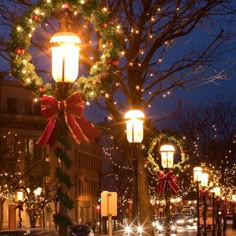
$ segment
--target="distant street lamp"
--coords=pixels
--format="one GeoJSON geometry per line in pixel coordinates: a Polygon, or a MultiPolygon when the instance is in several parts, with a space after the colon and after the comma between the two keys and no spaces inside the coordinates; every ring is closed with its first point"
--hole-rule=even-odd
{"type": "Polygon", "coordinates": [[[212,236],[215,236],[216,231],[215,230],[216,226],[215,228],[216,224],[215,226],[216,220],[215,220],[216,218],[216,214],[214,214],[218,211],[216,211],[215,202],[217,196],[219,196],[220,192],[220,188],[218,187],[213,187],[211,191],[212,195],[212,236]]]}
{"type": "Polygon", "coordinates": [[[219,212],[220,208],[221,200],[221,191],[220,187],[216,186],[214,192],[215,190],[215,195],[216,211],[216,220],[215,220],[217,227],[217,236],[221,236],[221,224],[219,212]]]}
{"type": "Polygon", "coordinates": [[[175,148],[171,145],[163,145],[160,147],[161,159],[161,163],[163,168],[167,170],[170,168],[172,168],[174,163],[174,156],[175,148]]]}
{"type": "Polygon", "coordinates": [[[17,206],[18,210],[19,222],[19,228],[22,228],[22,222],[21,211],[23,210],[23,206],[24,194],[22,191],[18,191],[17,193],[17,197],[16,195],[18,204],[17,206]]]}
{"type": "Polygon", "coordinates": [[[205,190],[208,185],[208,177],[209,177],[208,173],[202,173],[201,178],[201,185],[203,189],[203,202],[204,206],[203,215],[203,235],[206,236],[207,236],[206,219],[207,221],[207,199],[206,192],[205,190]]]}
{"type": "Polygon", "coordinates": [[[233,221],[232,228],[235,229],[236,229],[236,194],[235,194],[233,195],[232,196],[233,209],[232,212],[233,210],[232,215],[233,221]]]}
{"type": "Polygon", "coordinates": [[[193,169],[194,179],[195,184],[196,182],[197,194],[197,236],[198,236],[202,235],[200,233],[200,226],[199,211],[199,185],[201,182],[202,168],[200,167],[196,167],[193,169]]]}
{"type": "Polygon", "coordinates": [[[139,220],[139,215],[138,204],[139,206],[138,199],[138,159],[136,153],[137,144],[142,142],[143,138],[143,126],[144,118],[145,118],[144,114],[141,110],[133,109],[134,110],[130,110],[125,114],[126,128],[126,133],[128,142],[132,144],[132,148],[133,156],[132,154],[133,174],[133,209],[132,213],[133,215],[133,219],[137,224],[138,226],[139,220]]]}
{"type": "MultiPolygon", "coordinates": [[[[165,174],[168,174],[170,168],[172,168],[174,163],[174,154],[175,150],[174,146],[167,144],[168,145],[163,145],[160,147],[161,161],[162,166],[165,170],[165,174]]],[[[165,220],[166,232],[166,236],[169,236],[170,234],[170,199],[169,192],[170,192],[168,183],[165,186],[165,198],[166,202],[165,213],[165,220]]]]}

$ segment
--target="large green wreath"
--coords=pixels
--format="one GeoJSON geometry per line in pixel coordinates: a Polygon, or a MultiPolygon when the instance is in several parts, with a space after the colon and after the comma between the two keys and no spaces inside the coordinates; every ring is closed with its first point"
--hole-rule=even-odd
{"type": "MultiPolygon", "coordinates": [[[[89,76],[87,78],[83,77],[79,78],[76,86],[71,91],[72,94],[77,89],[85,100],[91,99],[99,96],[103,94],[118,74],[119,55],[121,51],[120,28],[111,17],[107,8],[100,8],[98,0],[90,0],[83,4],[84,1],[68,0],[65,2],[61,0],[45,0],[33,5],[27,13],[19,19],[13,27],[12,38],[9,44],[9,49],[12,65],[12,75],[16,77],[24,86],[32,91],[36,95],[40,97],[44,94],[53,94],[52,84],[44,83],[43,79],[39,77],[35,71],[35,66],[31,63],[32,57],[29,51],[31,43],[32,36],[36,28],[42,24],[43,20],[52,15],[52,12],[60,8],[68,10],[81,15],[85,20],[90,21],[93,25],[95,30],[99,33],[100,39],[98,43],[100,52],[100,59],[91,67],[89,76]]],[[[57,157],[63,162],[66,168],[70,168],[71,162],[69,157],[62,147],[69,151],[70,147],[67,137],[56,137],[57,141],[62,145],[53,151],[57,157]]],[[[57,196],[60,202],[68,209],[73,209],[73,202],[67,194],[59,186],[57,189],[57,196]]],[[[68,189],[72,186],[69,175],[60,170],[62,168],[56,168],[56,176],[60,182],[64,184],[68,189]]],[[[58,212],[54,216],[55,224],[67,226],[72,223],[69,217],[58,212]]]]}
{"type": "Polygon", "coordinates": [[[77,80],[77,87],[84,99],[90,100],[99,96],[102,95],[112,82],[115,76],[119,75],[118,65],[121,48],[121,32],[120,27],[112,18],[110,13],[107,8],[100,8],[99,1],[95,0],[86,1],[68,0],[66,2],[62,0],[46,0],[40,2],[32,7],[26,14],[19,19],[13,27],[12,35],[9,48],[12,64],[12,75],[21,81],[24,86],[32,91],[40,97],[44,94],[51,94],[53,90],[51,84],[47,83],[44,83],[43,79],[39,77],[35,71],[35,67],[31,62],[32,57],[29,51],[32,35],[37,27],[40,26],[44,19],[52,15],[52,12],[63,7],[68,9],[81,15],[85,20],[89,20],[93,25],[95,30],[99,33],[100,37],[99,43],[100,59],[91,67],[89,77],[82,77],[77,80]]]}
{"type": "Polygon", "coordinates": [[[188,160],[188,156],[186,153],[186,145],[183,139],[178,137],[174,135],[169,135],[164,133],[160,133],[160,134],[154,136],[148,148],[147,152],[146,163],[146,167],[151,169],[154,173],[158,173],[159,172],[161,168],[160,167],[154,158],[153,155],[154,148],[155,148],[158,143],[160,145],[163,140],[168,142],[173,143],[179,148],[181,159],[179,162],[174,164],[172,168],[174,171],[175,172],[183,171],[183,167],[184,163],[188,160]]]}

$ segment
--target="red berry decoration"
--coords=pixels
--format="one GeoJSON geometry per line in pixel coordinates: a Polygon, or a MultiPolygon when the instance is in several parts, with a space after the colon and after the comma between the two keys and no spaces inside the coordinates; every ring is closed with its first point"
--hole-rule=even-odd
{"type": "Polygon", "coordinates": [[[108,24],[107,23],[103,23],[102,26],[103,28],[107,28],[108,24]]]}
{"type": "Polygon", "coordinates": [[[115,66],[118,66],[119,64],[119,60],[115,60],[113,62],[112,60],[112,64],[115,66]]]}
{"type": "Polygon", "coordinates": [[[39,16],[35,14],[32,16],[33,21],[34,19],[36,22],[39,18],[39,16]]]}
{"type": "Polygon", "coordinates": [[[64,9],[69,9],[69,5],[67,1],[63,6],[64,9]]]}
{"type": "Polygon", "coordinates": [[[39,92],[41,93],[45,92],[45,88],[41,86],[41,87],[38,88],[39,92]]]}

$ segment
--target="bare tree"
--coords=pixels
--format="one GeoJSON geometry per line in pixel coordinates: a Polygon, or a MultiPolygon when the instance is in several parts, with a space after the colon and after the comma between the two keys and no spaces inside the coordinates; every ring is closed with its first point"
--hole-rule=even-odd
{"type": "Polygon", "coordinates": [[[172,128],[183,134],[188,141],[191,148],[191,163],[199,164],[204,162],[213,166],[221,172],[220,180],[223,185],[234,188],[235,184],[235,180],[234,176],[235,172],[235,164],[236,150],[235,143],[236,121],[235,117],[236,113],[236,104],[231,100],[227,100],[221,97],[213,102],[201,107],[190,108],[185,110],[176,117],[172,128]]]}

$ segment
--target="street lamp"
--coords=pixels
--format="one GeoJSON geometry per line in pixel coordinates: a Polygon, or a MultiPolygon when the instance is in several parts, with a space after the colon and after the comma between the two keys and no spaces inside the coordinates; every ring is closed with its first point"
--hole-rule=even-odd
{"type": "Polygon", "coordinates": [[[22,228],[22,222],[21,211],[23,210],[23,206],[24,194],[22,191],[18,191],[16,196],[17,198],[18,203],[17,208],[18,208],[19,224],[19,228],[22,228]]]}
{"type": "Polygon", "coordinates": [[[211,189],[212,197],[212,236],[215,236],[215,197],[217,189],[216,188],[218,187],[214,187],[211,189]]]}
{"type": "Polygon", "coordinates": [[[208,177],[209,177],[208,173],[202,173],[201,176],[201,185],[203,189],[203,202],[204,206],[203,215],[203,235],[206,236],[207,236],[206,219],[207,221],[207,198],[205,189],[208,185],[208,177]]]}
{"type": "Polygon", "coordinates": [[[174,157],[175,148],[171,145],[163,145],[160,147],[161,159],[161,163],[163,168],[168,170],[168,169],[173,167],[174,157]]]}
{"type": "MultiPolygon", "coordinates": [[[[55,92],[56,98],[61,101],[58,103],[59,115],[59,121],[57,125],[57,131],[59,136],[65,139],[68,137],[68,133],[67,129],[64,124],[69,121],[66,120],[62,111],[66,108],[66,102],[64,101],[68,96],[69,90],[72,86],[74,81],[77,79],[79,68],[79,46],[80,40],[78,36],[72,32],[68,32],[66,28],[62,26],[62,32],[57,33],[53,35],[50,41],[52,53],[52,75],[56,83],[56,90],[55,92]]],[[[60,185],[57,191],[59,196],[62,196],[59,199],[59,214],[56,216],[60,221],[65,220],[65,223],[59,223],[59,235],[62,236],[67,235],[68,216],[66,203],[65,202],[66,196],[69,188],[65,182],[60,181],[60,185]]],[[[64,161],[60,161],[60,171],[63,176],[68,176],[67,169],[67,165],[64,161]]],[[[60,142],[60,147],[63,152],[68,156],[68,144],[60,142]]],[[[35,193],[39,195],[39,190],[35,193]]]]}
{"type": "Polygon", "coordinates": [[[71,32],[58,32],[52,36],[50,41],[52,53],[52,75],[56,83],[57,87],[57,94],[59,98],[63,99],[67,96],[67,92],[77,78],[79,69],[79,49],[78,44],[79,46],[80,41],[79,37],[75,34],[71,32]]]}
{"type": "Polygon", "coordinates": [[[233,209],[232,213],[233,221],[232,228],[235,229],[236,229],[236,194],[235,194],[233,195],[232,196],[233,209]]]}
{"type": "MultiPolygon", "coordinates": [[[[175,150],[174,146],[167,144],[160,146],[161,162],[162,166],[165,170],[166,174],[168,173],[169,169],[173,167],[174,161],[174,154],[175,150]]],[[[166,184],[165,189],[165,196],[166,204],[165,211],[166,219],[165,217],[166,232],[166,236],[169,236],[170,234],[170,226],[169,228],[170,220],[170,203],[169,188],[168,184],[166,184]]]]}
{"type": "Polygon", "coordinates": [[[132,144],[133,149],[132,147],[133,156],[132,154],[133,174],[133,210],[132,212],[133,216],[133,220],[137,223],[139,223],[138,202],[138,159],[136,155],[136,150],[137,144],[142,142],[143,138],[143,126],[144,118],[145,118],[144,114],[141,110],[133,109],[126,112],[124,119],[125,117],[126,123],[126,133],[128,142],[132,144]]]}
{"type": "Polygon", "coordinates": [[[194,167],[193,171],[194,177],[194,182],[196,183],[197,193],[197,236],[200,236],[200,226],[199,211],[199,185],[201,181],[202,169],[201,167],[194,167]]]}

